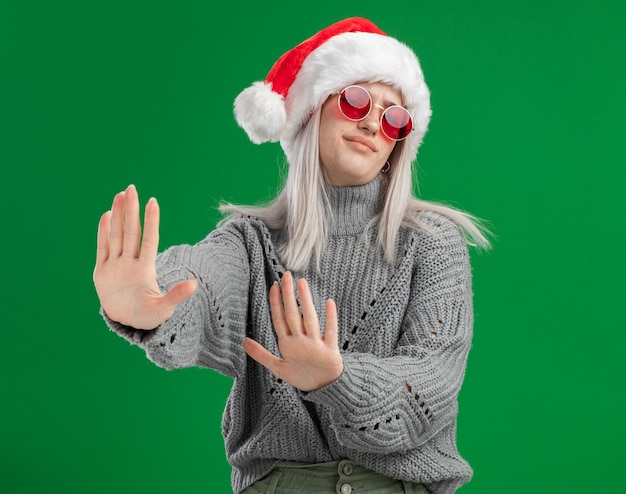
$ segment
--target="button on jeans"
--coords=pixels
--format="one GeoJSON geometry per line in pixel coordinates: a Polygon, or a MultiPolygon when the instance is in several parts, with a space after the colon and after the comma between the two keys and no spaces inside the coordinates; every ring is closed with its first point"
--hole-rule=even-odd
{"type": "Polygon", "coordinates": [[[429,492],[423,485],[394,479],[371,471],[349,460],[342,460],[333,462],[314,464],[309,464],[293,462],[280,462],[271,473],[244,490],[242,494],[286,494],[290,493],[309,494],[428,494],[429,492]]]}

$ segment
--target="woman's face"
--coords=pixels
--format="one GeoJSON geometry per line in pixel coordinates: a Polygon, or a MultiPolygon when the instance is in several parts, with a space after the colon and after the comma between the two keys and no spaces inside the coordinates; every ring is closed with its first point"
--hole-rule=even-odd
{"type": "Polygon", "coordinates": [[[395,145],[395,141],[388,138],[380,131],[380,120],[383,109],[393,105],[403,105],[401,95],[390,86],[380,83],[360,83],[372,96],[372,110],[366,118],[360,121],[352,121],[343,116],[337,104],[337,95],[331,95],[323,105],[321,113],[319,145],[320,160],[330,186],[346,186],[363,185],[373,180],[383,167],[395,145]]]}

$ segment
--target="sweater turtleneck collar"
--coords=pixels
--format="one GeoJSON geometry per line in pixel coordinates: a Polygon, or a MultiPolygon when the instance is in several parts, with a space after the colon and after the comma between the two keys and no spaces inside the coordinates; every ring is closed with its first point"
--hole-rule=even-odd
{"type": "Polygon", "coordinates": [[[339,187],[327,185],[326,190],[329,200],[332,213],[332,218],[329,234],[350,234],[362,232],[370,221],[382,210],[381,191],[382,186],[380,176],[365,185],[339,187]]]}

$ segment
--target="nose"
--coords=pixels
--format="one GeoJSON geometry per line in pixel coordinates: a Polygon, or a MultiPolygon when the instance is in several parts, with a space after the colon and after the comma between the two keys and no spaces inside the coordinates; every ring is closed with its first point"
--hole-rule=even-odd
{"type": "Polygon", "coordinates": [[[373,104],[372,108],[369,114],[364,119],[359,122],[359,128],[360,128],[372,134],[376,134],[380,128],[380,122],[384,109],[381,105],[373,104]]]}

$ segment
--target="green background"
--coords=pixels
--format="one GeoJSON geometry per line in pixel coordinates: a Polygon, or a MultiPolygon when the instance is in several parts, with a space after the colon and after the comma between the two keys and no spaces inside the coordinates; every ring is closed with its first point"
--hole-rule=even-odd
{"type": "Polygon", "coordinates": [[[134,182],[143,201],[156,195],[162,207],[161,247],[200,240],[214,227],[220,200],[251,203],[272,197],[280,183],[282,155],[278,144],[253,145],[234,121],[231,104],[240,90],[264,76],[281,53],[334,21],[354,14],[367,17],[417,51],[432,93],[433,121],[419,155],[420,197],[458,206],[490,221],[497,238],[490,254],[472,253],[475,295],[475,338],[460,399],[458,447],[476,471],[461,493],[621,492],[626,428],[624,286],[624,204],[626,48],[626,3],[617,1],[420,1],[387,3],[378,1],[252,2],[98,0],[72,1],[1,0],[0,5],[0,193],[2,281],[1,322],[0,491],[8,493],[207,493],[231,491],[219,421],[231,381],[212,371],[195,369],[167,372],[151,364],[139,350],[112,334],[101,320],[91,279],[98,217],[109,207],[113,194],[134,182]]]}

